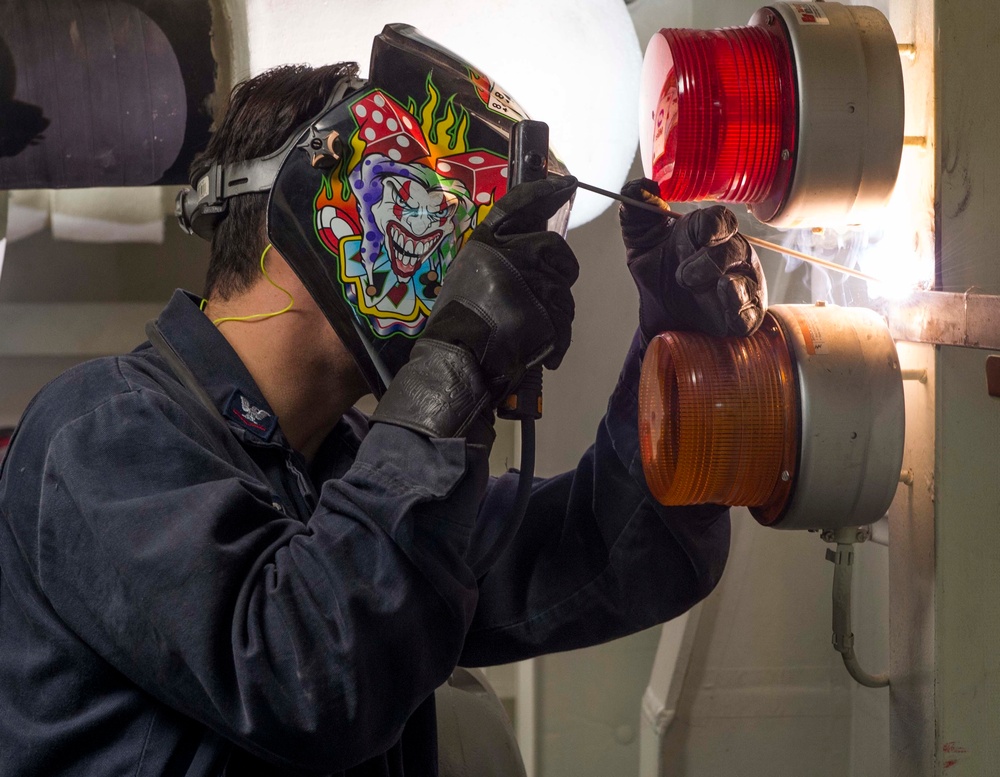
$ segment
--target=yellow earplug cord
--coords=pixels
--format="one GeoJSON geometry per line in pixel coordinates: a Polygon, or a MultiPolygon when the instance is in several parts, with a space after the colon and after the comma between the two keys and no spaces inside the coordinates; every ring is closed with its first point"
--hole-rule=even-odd
{"type": "MultiPolygon", "coordinates": [[[[268,313],[255,314],[247,316],[237,317],[224,317],[213,320],[213,324],[217,326],[222,323],[233,321],[253,322],[260,321],[278,316],[288,312],[294,307],[294,299],[291,293],[274,282],[267,273],[265,266],[265,257],[273,245],[269,243],[265,248],[261,256],[260,265],[262,273],[269,283],[275,288],[281,291],[288,296],[289,302],[287,306],[279,311],[268,313]]],[[[201,309],[203,310],[207,300],[203,300],[201,304],[201,309]]]]}

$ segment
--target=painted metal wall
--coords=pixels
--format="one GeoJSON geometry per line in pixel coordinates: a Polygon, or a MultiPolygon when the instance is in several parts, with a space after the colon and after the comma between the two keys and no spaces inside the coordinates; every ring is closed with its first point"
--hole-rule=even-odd
{"type": "MultiPolygon", "coordinates": [[[[927,370],[927,382],[905,381],[904,388],[907,415],[903,467],[912,472],[913,484],[899,489],[889,512],[890,563],[889,568],[889,618],[890,673],[889,769],[880,761],[880,771],[861,771],[860,774],[890,774],[894,777],[930,777],[933,773],[934,737],[934,633],[935,627],[934,586],[935,405],[937,362],[934,346],[923,344],[898,343],[901,369],[927,370]]],[[[862,745],[861,755],[868,756],[879,744],[862,736],[856,742],[862,745]]],[[[882,717],[855,715],[859,723],[870,725],[873,719],[882,722],[882,717]]],[[[870,758],[859,758],[861,764],[870,763],[870,758]]]]}
{"type": "Polygon", "coordinates": [[[995,527],[1000,517],[1000,399],[987,396],[983,366],[988,352],[945,346],[938,353],[936,569],[936,773],[959,776],[996,774],[1000,760],[1000,650],[996,647],[1000,624],[1000,545],[995,527]]]}
{"type": "Polygon", "coordinates": [[[746,510],[735,510],[731,558],[720,588],[704,603],[676,719],[665,737],[661,775],[673,777],[732,777],[761,774],[776,777],[839,777],[848,774],[850,725],[850,681],[830,643],[830,592],[832,567],[824,561],[824,545],[815,534],[780,532],[759,527],[746,510]]]}
{"type": "MultiPolygon", "coordinates": [[[[1000,539],[995,528],[1000,517],[1000,400],[987,396],[984,369],[987,351],[942,347],[938,355],[937,406],[936,539],[936,760],[935,775],[995,775],[1000,758],[1000,650],[996,649],[1000,623],[1000,539]]],[[[997,203],[1000,199],[1000,153],[997,148],[997,128],[1000,124],[1000,81],[997,61],[1000,21],[993,6],[985,3],[954,3],[938,0],[935,10],[938,29],[938,110],[940,189],[938,245],[941,286],[948,291],[1000,294],[1000,271],[995,238],[997,203]]]]}
{"type": "Polygon", "coordinates": [[[209,249],[204,241],[184,235],[171,217],[166,225],[164,245],[133,244],[98,245],[54,240],[47,231],[8,245],[0,276],[0,426],[14,424],[37,389],[72,365],[95,356],[126,351],[144,341],[143,324],[157,313],[176,287],[201,292],[209,249]]]}

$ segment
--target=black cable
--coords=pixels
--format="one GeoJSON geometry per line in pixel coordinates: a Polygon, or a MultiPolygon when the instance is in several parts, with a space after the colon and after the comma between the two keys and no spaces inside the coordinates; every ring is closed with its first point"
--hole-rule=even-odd
{"type": "Polygon", "coordinates": [[[533,484],[535,461],[535,423],[533,418],[522,418],[521,423],[521,458],[518,485],[512,510],[512,516],[515,520],[513,525],[519,526],[525,515],[533,484]]]}
{"type": "MultiPolygon", "coordinates": [[[[511,515],[515,532],[525,516],[533,484],[535,459],[535,419],[540,418],[542,413],[542,387],[543,381],[541,364],[528,369],[515,389],[498,408],[498,417],[510,420],[521,420],[521,463],[517,489],[511,515]]],[[[509,150],[508,185],[513,187],[521,183],[546,179],[548,172],[549,129],[543,122],[524,120],[516,123],[511,130],[509,150]]],[[[535,231],[544,231],[547,227],[547,223],[543,220],[533,226],[535,231]]]]}

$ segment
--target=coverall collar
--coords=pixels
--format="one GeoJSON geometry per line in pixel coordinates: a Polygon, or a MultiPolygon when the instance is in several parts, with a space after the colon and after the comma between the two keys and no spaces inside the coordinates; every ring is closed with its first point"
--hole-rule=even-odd
{"type": "Polygon", "coordinates": [[[247,442],[258,444],[276,443],[284,447],[289,447],[278,425],[278,420],[247,368],[226,339],[200,310],[201,298],[178,288],[156,321],[162,336],[181,359],[207,394],[222,417],[247,442]]]}

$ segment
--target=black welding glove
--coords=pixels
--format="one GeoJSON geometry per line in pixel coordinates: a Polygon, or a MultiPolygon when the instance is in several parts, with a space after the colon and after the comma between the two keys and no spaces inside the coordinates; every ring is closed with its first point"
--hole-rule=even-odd
{"type": "MultiPolygon", "coordinates": [[[[760,326],[767,303],[765,278],[756,253],[743,236],[737,233],[738,225],[735,214],[723,206],[717,205],[688,213],[678,220],[624,203],[620,210],[620,219],[628,266],[640,293],[640,327],[644,344],[661,332],[671,330],[695,330],[718,336],[748,336],[760,326]]],[[[633,199],[660,204],[657,185],[648,178],[629,181],[622,189],[622,195],[633,199]]]]}
{"type": "Polygon", "coordinates": [[[395,377],[372,417],[372,421],[396,424],[433,437],[468,437],[483,440],[484,435],[492,441],[493,412],[499,403],[518,385],[527,368],[540,364],[555,370],[569,346],[575,305],[570,290],[578,275],[578,263],[572,251],[560,235],[544,230],[544,223],[571,199],[576,188],[576,178],[568,177],[521,184],[497,201],[482,224],[476,228],[448,270],[428,323],[404,366],[395,377]]]}

